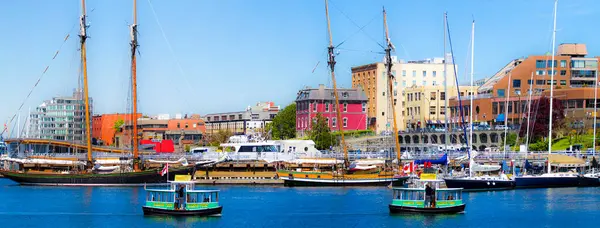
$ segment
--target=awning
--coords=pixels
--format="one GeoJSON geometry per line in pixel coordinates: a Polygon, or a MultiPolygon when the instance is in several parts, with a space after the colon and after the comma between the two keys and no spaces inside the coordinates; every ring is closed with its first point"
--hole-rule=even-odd
{"type": "Polygon", "coordinates": [[[503,114],[498,114],[497,119],[496,117],[496,122],[504,122],[505,120],[505,115],[503,114]]]}

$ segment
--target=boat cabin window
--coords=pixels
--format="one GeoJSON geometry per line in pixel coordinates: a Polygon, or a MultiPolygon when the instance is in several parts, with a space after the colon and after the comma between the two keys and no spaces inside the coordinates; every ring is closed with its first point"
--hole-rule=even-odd
{"type": "Polygon", "coordinates": [[[173,192],[161,192],[147,191],[146,197],[146,201],[161,202],[174,202],[175,200],[174,196],[175,196],[173,192]]]}
{"type": "Polygon", "coordinates": [[[278,152],[277,148],[273,145],[253,145],[251,146],[240,146],[240,148],[238,152],[278,152]]]}
{"type": "Polygon", "coordinates": [[[455,191],[436,191],[436,200],[461,200],[462,198],[462,196],[461,191],[457,190],[455,191]]]}
{"type": "Polygon", "coordinates": [[[204,148],[198,148],[194,149],[190,152],[193,153],[203,153],[208,152],[208,149],[204,148]]]}
{"type": "Polygon", "coordinates": [[[423,190],[396,190],[395,189],[393,198],[397,200],[424,200],[425,198],[425,191],[423,190]]]}
{"type": "Polygon", "coordinates": [[[218,202],[218,192],[187,192],[186,197],[186,202],[189,203],[203,203],[214,202],[218,202]]]}

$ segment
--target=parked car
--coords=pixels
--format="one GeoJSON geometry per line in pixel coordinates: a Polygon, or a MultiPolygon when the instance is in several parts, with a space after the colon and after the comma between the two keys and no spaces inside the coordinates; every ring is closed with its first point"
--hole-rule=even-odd
{"type": "Polygon", "coordinates": [[[503,125],[496,125],[494,129],[499,130],[508,130],[509,128],[507,126],[503,125]]]}

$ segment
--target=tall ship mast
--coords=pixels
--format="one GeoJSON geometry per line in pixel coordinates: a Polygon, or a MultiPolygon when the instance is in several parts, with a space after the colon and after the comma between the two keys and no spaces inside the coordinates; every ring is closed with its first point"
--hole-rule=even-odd
{"type": "Polygon", "coordinates": [[[392,108],[393,121],[393,125],[394,133],[392,134],[395,140],[395,145],[398,170],[401,170],[401,150],[400,145],[397,125],[396,108],[396,103],[393,96],[393,82],[395,77],[392,73],[392,62],[391,51],[395,49],[389,37],[389,33],[387,23],[387,15],[384,7],[383,13],[386,43],[385,54],[386,52],[386,68],[388,79],[388,94],[390,99],[390,103],[392,108]]]}
{"type": "MultiPolygon", "coordinates": [[[[401,185],[409,178],[396,176],[394,172],[387,169],[376,166],[369,166],[363,169],[350,169],[348,165],[350,163],[348,155],[348,151],[343,132],[343,125],[339,124],[339,129],[341,137],[341,145],[344,155],[344,165],[342,169],[332,168],[332,172],[326,172],[319,170],[305,169],[300,171],[278,170],[277,174],[284,182],[284,186],[376,186],[401,185]]],[[[335,77],[335,59],[334,48],[331,30],[331,25],[329,17],[328,1],[325,0],[325,12],[327,23],[327,28],[329,37],[328,54],[328,65],[331,72],[336,108],[337,119],[342,120],[339,103],[339,97],[335,77]]],[[[399,142],[396,141],[396,147],[399,152],[399,142]]],[[[385,21],[385,10],[384,13],[384,24],[388,24],[385,21]]],[[[398,162],[400,156],[398,151],[398,162]]],[[[396,140],[398,139],[396,130],[396,140]]]]}
{"type": "MultiPolygon", "coordinates": [[[[56,160],[41,161],[45,164],[61,166],[56,172],[48,172],[24,168],[15,170],[0,170],[0,174],[5,177],[21,184],[32,185],[90,185],[94,186],[101,185],[115,185],[119,186],[130,185],[142,185],[146,183],[163,183],[179,174],[194,174],[197,165],[182,164],[167,168],[170,175],[162,176],[157,168],[149,168],[143,169],[140,165],[140,161],[137,134],[137,122],[136,118],[137,108],[136,64],[137,38],[136,0],[133,1],[134,22],[131,26],[131,68],[133,111],[132,109],[133,131],[132,143],[133,147],[133,167],[129,166],[129,161],[124,162],[117,158],[112,167],[104,167],[107,163],[98,163],[93,157],[93,151],[125,153],[125,151],[92,146],[90,130],[90,111],[87,70],[86,47],[87,33],[85,0],[81,0],[82,14],[80,18],[80,42],[84,93],[86,128],[86,144],[82,146],[67,142],[50,140],[18,140],[17,143],[26,144],[46,143],[57,146],[66,145],[87,153],[86,161],[56,160]],[[65,165],[69,170],[64,172],[65,165]]],[[[13,159],[17,163],[26,159],[13,159]]]]}

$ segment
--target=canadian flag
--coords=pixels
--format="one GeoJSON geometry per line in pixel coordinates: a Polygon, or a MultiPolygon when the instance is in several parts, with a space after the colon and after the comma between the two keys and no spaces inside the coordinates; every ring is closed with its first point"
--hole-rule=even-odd
{"type": "Polygon", "coordinates": [[[164,176],[165,174],[169,174],[168,173],[169,164],[167,162],[164,167],[159,173],[160,174],[162,175],[160,176],[164,176]]]}
{"type": "Polygon", "coordinates": [[[412,162],[405,164],[403,167],[403,171],[406,173],[412,173],[414,170],[414,162],[412,162]]]}

